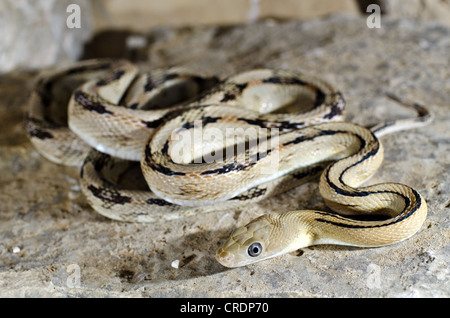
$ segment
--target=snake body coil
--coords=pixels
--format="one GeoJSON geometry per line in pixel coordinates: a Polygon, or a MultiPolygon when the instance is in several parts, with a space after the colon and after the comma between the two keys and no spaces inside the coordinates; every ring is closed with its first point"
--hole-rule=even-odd
{"type": "Polygon", "coordinates": [[[82,62],[41,76],[30,99],[26,125],[31,141],[42,154],[52,161],[81,167],[80,177],[82,191],[95,210],[108,217],[123,221],[151,222],[193,215],[260,201],[296,186],[326,167],[320,179],[320,191],[326,203],[332,210],[344,215],[374,214],[385,215],[387,219],[379,221],[360,221],[335,214],[317,211],[295,211],[277,215],[263,216],[236,230],[218,251],[216,257],[219,262],[228,267],[240,266],[314,244],[343,244],[359,246],[379,246],[398,242],[414,234],[426,218],[426,202],[416,191],[404,185],[388,183],[364,187],[358,186],[374,173],[382,162],[383,148],[377,137],[392,131],[420,126],[428,123],[431,117],[426,109],[416,104],[411,105],[419,114],[418,118],[388,123],[369,130],[354,124],[342,122],[345,103],[341,93],[328,83],[317,77],[296,72],[264,69],[245,72],[221,81],[214,77],[202,76],[180,68],[141,73],[136,66],[126,61],[95,60],[82,62]],[[127,188],[120,186],[126,175],[134,176],[127,188]],[[55,115],[70,98],[67,114],[55,115]],[[67,80],[64,93],[59,93],[56,88],[62,80],[67,80]]]}
{"type": "Polygon", "coordinates": [[[333,143],[346,145],[336,152],[340,154],[353,148],[353,153],[327,167],[321,176],[319,186],[320,192],[327,205],[338,214],[309,210],[293,211],[276,215],[267,215],[259,217],[243,227],[236,229],[217,252],[216,258],[223,265],[229,267],[241,266],[317,244],[334,244],[367,247],[383,246],[399,242],[411,236],[419,230],[427,215],[427,207],[425,201],[417,191],[402,184],[388,183],[357,188],[363,182],[373,174],[381,163],[383,155],[382,146],[374,135],[358,126],[345,123],[331,123],[313,126],[319,130],[317,137],[324,133],[333,136],[333,143]],[[362,221],[340,215],[368,215],[366,214],[385,215],[388,219],[377,221],[362,221]]]}

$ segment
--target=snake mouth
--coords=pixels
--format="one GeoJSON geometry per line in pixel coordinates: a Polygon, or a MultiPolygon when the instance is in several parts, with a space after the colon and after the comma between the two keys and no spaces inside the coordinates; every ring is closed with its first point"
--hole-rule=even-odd
{"type": "Polygon", "coordinates": [[[234,259],[234,254],[231,253],[227,251],[222,248],[219,248],[216,253],[216,260],[221,264],[224,266],[229,267],[234,267],[230,265],[234,259]]]}

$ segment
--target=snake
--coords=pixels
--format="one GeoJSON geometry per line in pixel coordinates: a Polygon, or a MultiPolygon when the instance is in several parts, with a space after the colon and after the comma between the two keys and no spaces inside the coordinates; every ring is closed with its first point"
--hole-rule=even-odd
{"type": "Polygon", "coordinates": [[[356,124],[344,121],[345,101],[342,93],[326,80],[310,73],[281,69],[257,69],[245,71],[224,79],[195,72],[183,67],[174,67],[145,71],[127,60],[96,59],[83,61],[44,72],[38,77],[28,102],[25,124],[30,141],[42,155],[55,163],[79,167],[81,190],[94,210],[111,219],[128,222],[146,222],[165,221],[257,203],[293,188],[320,174],[319,191],[331,212],[300,210],[262,216],[233,231],[216,253],[217,262],[227,267],[239,267],[316,244],[339,244],[363,247],[384,246],[402,241],[417,233],[426,218],[427,206],[423,197],[411,187],[396,183],[385,183],[361,187],[378,169],[383,159],[383,149],[379,137],[395,131],[428,125],[434,117],[425,107],[413,102],[405,102],[394,95],[388,96],[402,104],[413,108],[419,115],[415,118],[389,121],[368,129],[356,124]],[[360,220],[363,215],[375,215],[383,218],[375,220],[360,220]]]}

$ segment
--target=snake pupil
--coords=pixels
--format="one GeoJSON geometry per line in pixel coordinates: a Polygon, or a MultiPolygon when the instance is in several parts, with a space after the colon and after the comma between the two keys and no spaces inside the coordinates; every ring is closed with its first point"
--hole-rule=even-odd
{"type": "Polygon", "coordinates": [[[252,243],[248,249],[248,253],[251,257],[255,257],[261,254],[262,250],[262,247],[260,243],[252,243]]]}

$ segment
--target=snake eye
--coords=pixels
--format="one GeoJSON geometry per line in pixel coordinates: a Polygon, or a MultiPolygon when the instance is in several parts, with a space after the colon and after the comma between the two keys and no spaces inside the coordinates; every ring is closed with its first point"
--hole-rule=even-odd
{"type": "Polygon", "coordinates": [[[260,243],[254,243],[249,246],[248,251],[249,256],[254,257],[256,257],[260,255],[262,251],[262,247],[260,243]]]}

